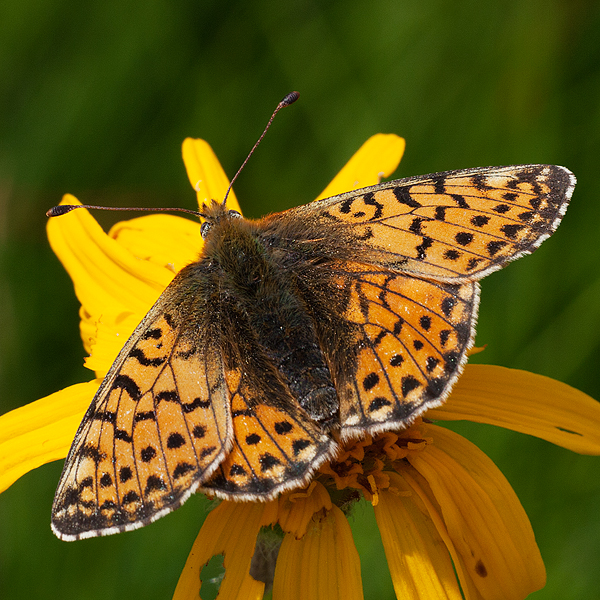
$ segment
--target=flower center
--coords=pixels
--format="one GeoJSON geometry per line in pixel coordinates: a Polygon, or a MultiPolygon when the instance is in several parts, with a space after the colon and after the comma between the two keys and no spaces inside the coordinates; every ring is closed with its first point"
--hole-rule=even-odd
{"type": "Polygon", "coordinates": [[[418,418],[410,427],[402,431],[368,435],[361,439],[349,441],[343,444],[341,453],[333,460],[320,468],[315,479],[326,487],[334,503],[345,511],[362,496],[375,505],[378,501],[378,489],[387,489],[390,485],[388,471],[400,471],[406,463],[406,458],[410,453],[422,451],[433,439],[424,435],[422,418],[418,418]]]}

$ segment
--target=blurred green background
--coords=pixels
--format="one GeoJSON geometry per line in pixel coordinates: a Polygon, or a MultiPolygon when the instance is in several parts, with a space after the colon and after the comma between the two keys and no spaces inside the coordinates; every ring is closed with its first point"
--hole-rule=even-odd
{"type": "MultiPolygon", "coordinates": [[[[297,88],[302,100],[282,113],[235,187],[246,216],[255,216],[304,203],[314,198],[365,139],[377,132],[395,132],[407,138],[407,149],[397,177],[465,167],[533,162],[565,164],[580,180],[563,226],[537,253],[484,280],[477,343],[488,348],[473,360],[526,369],[560,379],[600,399],[600,189],[600,4],[595,0],[507,0],[503,2],[424,0],[349,0],[282,2],[130,0],[4,0],[0,6],[0,412],[4,412],[91,376],[82,366],[83,353],[78,334],[78,306],[68,277],[49,248],[45,235],[45,211],[69,191],[90,204],[193,207],[195,199],[181,162],[180,145],[186,135],[209,140],[230,177],[238,168],[281,96],[297,88]]],[[[182,509],[147,528],[132,533],[74,543],[58,542],[49,529],[50,507],[62,464],[54,462],[26,475],[0,497],[0,597],[6,600],[26,598],[169,598],[206,511],[203,498],[192,498],[182,509]]],[[[507,475],[530,516],[548,571],[548,587],[530,596],[536,600],[597,598],[600,580],[600,458],[580,456],[537,439],[489,427],[460,424],[454,427],[482,447],[507,475]]],[[[366,599],[394,597],[371,511],[366,506],[358,508],[353,524],[362,558],[366,599]]],[[[104,226],[127,216],[95,215],[104,226]]]]}

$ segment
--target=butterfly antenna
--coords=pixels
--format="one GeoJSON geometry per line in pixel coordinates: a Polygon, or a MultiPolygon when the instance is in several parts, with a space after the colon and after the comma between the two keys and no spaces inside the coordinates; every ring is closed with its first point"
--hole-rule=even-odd
{"type": "MultiPolygon", "coordinates": [[[[78,204],[76,205],[60,205],[50,208],[46,213],[47,217],[55,217],[63,215],[76,209],[83,208],[97,210],[122,211],[172,212],[181,212],[191,214],[202,218],[206,218],[203,213],[189,209],[175,207],[171,208],[155,208],[133,207],[111,207],[91,205],[78,204]]],[[[259,145],[273,121],[277,113],[284,107],[288,106],[296,101],[300,96],[299,92],[295,91],[289,93],[281,100],[272,114],[264,130],[231,181],[224,197],[222,204],[225,205],[228,196],[233,184],[253,153],[259,145]]]]}
{"type": "Polygon", "coordinates": [[[283,108],[292,104],[299,99],[300,93],[295,91],[289,93],[281,100],[272,114],[267,124],[262,133],[248,154],[246,158],[232,179],[223,199],[222,204],[225,205],[226,201],[234,182],[244,168],[249,159],[256,149],[266,134],[278,112],[283,108]]]}
{"type": "Polygon", "coordinates": [[[50,208],[46,213],[46,217],[55,217],[63,215],[76,209],[83,208],[96,210],[119,211],[136,211],[159,212],[182,212],[194,215],[200,217],[204,217],[203,213],[189,209],[181,208],[177,207],[167,208],[135,207],[112,207],[81,204],[75,205],[60,205],[50,208]]]}

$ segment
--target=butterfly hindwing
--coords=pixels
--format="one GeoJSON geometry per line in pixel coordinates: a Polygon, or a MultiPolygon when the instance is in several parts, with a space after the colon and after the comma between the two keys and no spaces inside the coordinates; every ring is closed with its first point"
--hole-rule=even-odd
{"type": "MultiPolygon", "coordinates": [[[[337,239],[349,248],[355,246],[357,260],[445,280],[466,280],[479,279],[522,255],[532,251],[555,230],[565,212],[575,184],[574,174],[562,167],[549,165],[522,165],[506,167],[491,167],[452,171],[391,181],[318,201],[281,214],[336,231],[337,239]]],[[[337,249],[334,236],[330,251],[337,249]]]]}
{"type": "Polygon", "coordinates": [[[268,499],[281,491],[302,485],[316,468],[333,453],[334,444],[330,436],[299,407],[292,398],[277,394],[267,395],[255,379],[236,370],[226,372],[226,379],[231,401],[234,440],[232,449],[210,480],[203,485],[202,489],[226,498],[249,499],[268,499]]]}
{"type": "Polygon", "coordinates": [[[347,319],[359,325],[362,331],[362,344],[357,356],[356,371],[351,374],[352,394],[341,407],[340,422],[343,433],[356,435],[364,431],[390,430],[404,427],[427,408],[438,405],[446,398],[453,383],[461,371],[472,342],[478,299],[478,287],[476,283],[454,285],[383,271],[362,272],[354,278],[352,302],[347,311],[347,319]]]}
{"type": "Polygon", "coordinates": [[[231,445],[231,418],[221,355],[217,347],[203,336],[185,335],[186,310],[170,300],[182,288],[175,283],[165,293],[134,332],[105,378],[83,420],[66,461],[53,506],[53,528],[62,539],[74,539],[140,527],[180,505],[215,469],[231,445]]]}
{"type": "Polygon", "coordinates": [[[439,405],[445,398],[461,370],[472,342],[479,298],[478,283],[451,284],[348,261],[334,261],[317,266],[311,274],[318,279],[303,289],[320,332],[324,352],[328,358],[340,402],[339,425],[343,436],[354,436],[363,433],[402,428],[428,407],[439,405]]]}

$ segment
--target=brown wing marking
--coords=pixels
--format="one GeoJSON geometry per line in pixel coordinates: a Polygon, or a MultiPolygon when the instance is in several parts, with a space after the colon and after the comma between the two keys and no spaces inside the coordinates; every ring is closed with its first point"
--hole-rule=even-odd
{"type": "Polygon", "coordinates": [[[211,475],[231,445],[231,426],[228,396],[220,353],[210,345],[200,348],[195,345],[198,341],[181,336],[180,321],[175,317],[153,309],[136,330],[122,351],[97,393],[83,420],[65,464],[53,507],[53,528],[60,537],[67,540],[108,534],[143,526],[179,506],[195,489],[199,482],[211,475]]]}
{"type": "Polygon", "coordinates": [[[404,426],[427,408],[442,403],[466,360],[466,352],[471,345],[478,303],[478,287],[476,283],[454,285],[357,265],[345,264],[346,273],[338,277],[346,280],[345,287],[350,290],[345,315],[349,322],[358,326],[357,353],[354,372],[343,382],[337,382],[341,400],[340,421],[343,435],[350,436],[367,431],[388,430],[404,426]]]}
{"type": "Polygon", "coordinates": [[[272,398],[262,398],[248,377],[242,377],[239,371],[228,371],[226,376],[231,402],[234,440],[232,449],[210,480],[202,485],[202,491],[211,492],[223,498],[248,499],[270,499],[279,492],[302,485],[316,468],[332,454],[334,447],[332,439],[297,405],[290,399],[281,399],[277,402],[272,398]]]}

